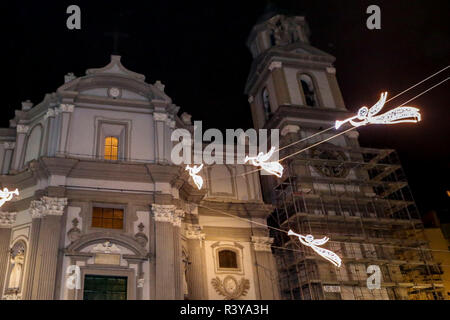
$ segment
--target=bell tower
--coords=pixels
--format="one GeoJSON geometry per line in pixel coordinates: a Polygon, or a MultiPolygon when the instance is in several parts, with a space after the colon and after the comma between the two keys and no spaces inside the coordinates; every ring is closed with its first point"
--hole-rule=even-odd
{"type": "Polygon", "coordinates": [[[313,122],[317,128],[326,126],[346,112],[344,102],[336,78],[336,70],[333,66],[334,57],[310,45],[309,40],[309,28],[304,16],[291,16],[273,13],[269,12],[261,17],[251,31],[246,44],[250,50],[254,60],[247,81],[245,91],[249,99],[255,128],[277,128],[281,129],[290,122],[296,122],[299,126],[303,121],[314,128],[313,122]]]}
{"type": "MultiPolygon", "coordinates": [[[[245,91],[248,96],[255,129],[280,129],[280,160],[284,170],[281,179],[274,176],[261,176],[261,183],[265,201],[273,205],[274,210],[267,220],[267,224],[275,228],[270,231],[270,236],[274,238],[274,253],[278,267],[280,291],[282,299],[349,299],[407,299],[416,293],[398,285],[371,291],[366,287],[366,269],[369,264],[379,265],[383,281],[399,283],[409,281],[411,274],[402,272],[398,265],[381,265],[384,259],[401,261],[416,253],[412,250],[404,253],[390,249],[396,242],[405,243],[409,236],[421,228],[420,216],[416,208],[395,151],[390,149],[363,148],[359,144],[356,130],[334,137],[337,132],[334,128],[335,121],[347,118],[352,115],[346,108],[336,78],[336,70],[333,65],[334,57],[312,46],[309,42],[309,29],[304,17],[268,12],[261,17],[251,31],[247,41],[253,60],[245,91]],[[316,239],[329,238],[326,248],[337,254],[344,262],[337,268],[304,246],[299,246],[298,241],[279,231],[280,229],[305,235],[310,234],[316,239]],[[402,228],[395,224],[401,220],[402,228]]],[[[421,241],[418,237],[412,241],[421,241]]]]}

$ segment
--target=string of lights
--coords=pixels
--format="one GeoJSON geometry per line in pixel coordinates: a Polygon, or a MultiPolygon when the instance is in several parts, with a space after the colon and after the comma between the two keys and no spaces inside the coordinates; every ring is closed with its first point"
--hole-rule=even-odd
{"type": "MultiPolygon", "coordinates": [[[[201,204],[191,202],[187,202],[193,205],[207,209],[224,215],[256,225],[262,226],[265,228],[267,228],[280,232],[287,234],[290,232],[287,230],[281,229],[262,223],[245,218],[237,216],[233,214],[201,204]]],[[[446,253],[450,253],[450,250],[445,250],[426,248],[421,248],[401,246],[382,244],[382,246],[387,247],[409,250],[424,251],[428,251],[446,253]]],[[[270,246],[275,248],[296,251],[300,250],[298,250],[282,247],[270,246]]],[[[331,240],[328,242],[335,243],[349,243],[342,241],[331,240]]]]}

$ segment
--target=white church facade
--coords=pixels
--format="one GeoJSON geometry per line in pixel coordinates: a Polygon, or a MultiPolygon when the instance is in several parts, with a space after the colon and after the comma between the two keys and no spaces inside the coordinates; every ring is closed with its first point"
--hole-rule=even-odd
{"type": "Polygon", "coordinates": [[[0,129],[0,183],[11,190],[18,188],[21,194],[2,206],[0,214],[0,288],[3,299],[279,299],[277,273],[270,246],[272,241],[264,225],[272,207],[263,202],[258,173],[240,175],[253,169],[248,165],[206,165],[201,173],[206,184],[199,191],[182,165],[174,165],[171,161],[171,134],[177,127],[193,131],[190,115],[184,113],[178,118],[179,109],[164,92],[164,86],[158,81],[154,84],[147,84],[143,75],[127,70],[122,64],[119,56],[112,56],[109,64],[102,68],[87,70],[85,76],[66,75],[64,84],[37,105],[25,101],[10,122],[10,127],[0,129]],[[224,212],[260,223],[256,224],[222,214],[224,212]]]}

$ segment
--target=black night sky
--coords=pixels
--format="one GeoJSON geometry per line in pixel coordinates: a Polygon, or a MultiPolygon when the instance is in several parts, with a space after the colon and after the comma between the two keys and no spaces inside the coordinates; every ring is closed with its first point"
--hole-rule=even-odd
{"type": "MultiPolygon", "coordinates": [[[[251,28],[266,7],[266,1],[183,1],[150,1],[127,1],[2,1],[1,7],[3,94],[1,126],[6,127],[23,100],[29,99],[36,104],[42,100],[45,93],[54,92],[63,82],[63,76],[70,71],[81,77],[88,68],[102,67],[107,64],[113,47],[112,38],[104,33],[119,31],[129,35],[119,41],[119,50],[123,64],[129,69],[146,75],[148,83],[160,80],[166,85],[166,92],[181,109],[193,115],[193,120],[204,120],[204,127],[229,128],[247,128],[252,126],[250,109],[243,91],[252,57],[244,44],[251,28]],[[66,7],[75,3],[81,7],[81,30],[67,30],[66,25],[66,7]]],[[[387,90],[392,96],[449,64],[450,60],[450,1],[444,0],[349,1],[297,0],[293,1],[274,1],[278,7],[293,14],[304,14],[311,28],[311,41],[313,45],[335,56],[338,79],[347,107],[354,112],[363,105],[370,105],[377,100],[381,91],[387,90]],[[381,7],[382,29],[371,31],[366,28],[366,7],[374,3],[381,7]]],[[[446,195],[449,186],[450,153],[449,142],[450,130],[449,81],[411,103],[422,108],[423,121],[417,125],[379,126],[365,127],[359,130],[362,145],[368,147],[394,148],[398,151],[417,203],[422,213],[432,209],[439,210],[441,219],[450,222],[449,199],[446,195]]],[[[394,107],[449,76],[449,70],[392,102],[389,106],[394,107]]]]}

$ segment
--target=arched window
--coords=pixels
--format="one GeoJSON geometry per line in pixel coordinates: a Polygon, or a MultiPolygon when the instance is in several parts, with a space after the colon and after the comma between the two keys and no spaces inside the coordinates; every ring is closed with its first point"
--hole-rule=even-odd
{"type": "Polygon", "coordinates": [[[306,101],[306,105],[309,106],[317,106],[318,104],[316,93],[313,80],[309,75],[303,74],[302,74],[299,79],[299,80],[301,84],[304,95],[306,101]]]}
{"type": "Polygon", "coordinates": [[[238,268],[237,253],[234,251],[224,249],[226,250],[223,250],[219,251],[218,255],[219,261],[219,268],[229,268],[236,269],[238,268]]]}
{"type": "Polygon", "coordinates": [[[265,116],[266,121],[268,118],[269,120],[269,117],[271,110],[270,102],[269,93],[267,89],[268,88],[264,88],[262,92],[262,98],[264,110],[265,116]]]}
{"type": "Polygon", "coordinates": [[[118,138],[114,137],[106,137],[105,140],[104,155],[104,159],[109,160],[118,160],[118,138]]]}

